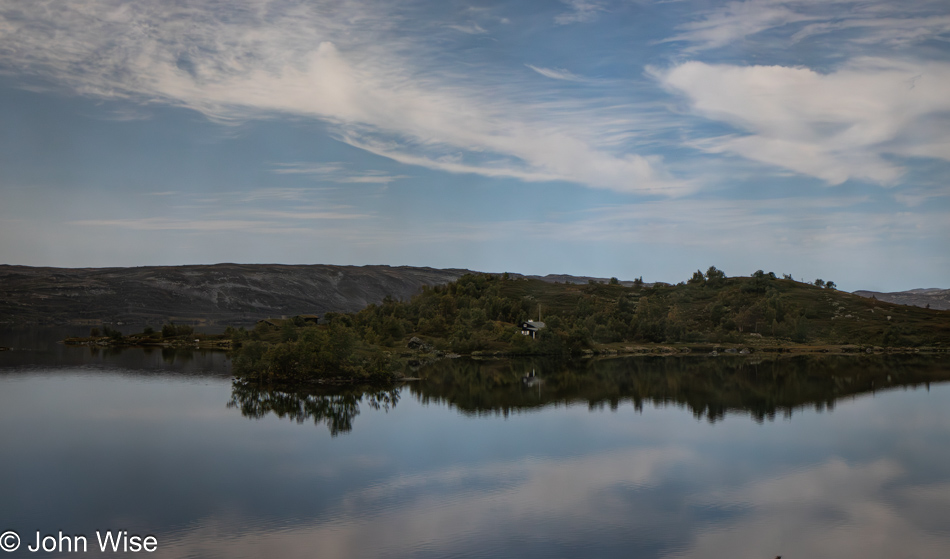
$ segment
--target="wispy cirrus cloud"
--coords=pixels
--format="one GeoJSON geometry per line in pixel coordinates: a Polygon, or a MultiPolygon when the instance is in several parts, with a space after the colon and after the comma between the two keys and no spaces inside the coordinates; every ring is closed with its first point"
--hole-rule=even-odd
{"type": "Polygon", "coordinates": [[[280,163],[275,165],[273,172],[277,174],[294,175],[307,175],[323,181],[339,183],[364,184],[388,184],[396,180],[410,178],[406,175],[394,175],[380,171],[372,170],[352,171],[347,169],[346,165],[342,163],[301,163],[280,163]]]}
{"type": "Polygon", "coordinates": [[[883,1],[833,0],[745,0],[729,2],[701,12],[696,20],[679,25],[676,33],[661,42],[685,42],[690,44],[684,50],[689,53],[718,48],[769,30],[782,30],[789,43],[797,42],[808,37],[849,30],[853,32],[838,37],[837,43],[903,45],[934,38],[950,38],[950,24],[944,3],[930,0],[915,0],[899,3],[883,1]]]}
{"type": "Polygon", "coordinates": [[[608,155],[593,149],[583,141],[557,130],[552,130],[542,138],[530,132],[530,137],[520,138],[521,132],[499,141],[516,160],[506,159],[477,164],[466,163],[462,158],[447,156],[437,157],[414,155],[368,137],[354,134],[345,138],[349,144],[403,163],[417,165],[453,173],[470,173],[493,177],[505,177],[534,182],[558,180],[576,182],[582,177],[588,185],[624,193],[635,193],[674,197],[685,195],[697,189],[696,182],[675,178],[664,170],[661,157],[632,154],[617,156],[608,155]],[[529,169],[517,164],[517,160],[531,160],[539,163],[529,169]]]}
{"type": "Polygon", "coordinates": [[[850,39],[853,43],[864,44],[882,44],[900,46],[935,38],[950,37],[950,16],[931,16],[922,17],[885,17],[877,18],[865,17],[823,22],[806,25],[792,36],[792,40],[801,41],[808,37],[851,30],[860,32],[850,39]]]}
{"type": "Polygon", "coordinates": [[[556,69],[534,66],[535,65],[526,64],[527,67],[541,75],[552,79],[575,82],[581,82],[586,81],[586,79],[565,69],[556,69]]]}
{"type": "Polygon", "coordinates": [[[206,232],[238,231],[252,233],[279,234],[312,233],[316,223],[331,221],[358,220],[369,218],[371,214],[346,212],[332,209],[302,209],[292,210],[270,209],[233,209],[209,213],[199,218],[160,216],[111,219],[90,219],[69,221],[70,225],[146,231],[183,231],[206,232]]]}
{"type": "Polygon", "coordinates": [[[707,13],[703,19],[678,26],[678,33],[660,42],[688,42],[694,44],[686,52],[720,47],[743,38],[772,28],[779,27],[792,23],[812,20],[816,18],[798,12],[776,2],[748,0],[743,2],[730,2],[707,13]]]}
{"type": "Polygon", "coordinates": [[[102,219],[79,220],[68,222],[72,225],[151,231],[198,231],[203,232],[226,231],[241,231],[267,233],[279,232],[280,233],[291,232],[296,229],[277,222],[265,222],[254,220],[191,219],[159,217],[144,218],[102,219]]]}
{"type": "Polygon", "coordinates": [[[941,185],[940,187],[933,187],[929,188],[923,187],[910,188],[894,194],[895,200],[909,208],[918,208],[928,202],[932,202],[941,199],[950,198],[950,191],[941,185]]]}
{"type": "MultiPolygon", "coordinates": [[[[507,75],[466,75],[439,62],[440,46],[421,39],[446,27],[443,23],[412,18],[412,5],[400,11],[376,3],[292,0],[263,3],[246,0],[225,3],[186,2],[145,4],[116,0],[81,0],[64,5],[48,0],[38,0],[0,5],[0,63],[23,74],[34,75],[89,96],[189,107],[223,123],[281,114],[326,121],[342,138],[360,138],[397,147],[389,151],[408,154],[403,160],[435,169],[445,168],[441,158],[446,151],[460,154],[463,172],[496,176],[496,166],[480,164],[483,159],[504,159],[513,172],[509,176],[542,176],[620,192],[664,194],[682,192],[683,182],[672,177],[658,156],[619,150],[598,140],[615,132],[597,128],[614,109],[593,98],[576,107],[588,118],[564,117],[524,98],[526,87],[507,75]]],[[[560,22],[589,21],[604,9],[599,3],[575,0],[560,22]]],[[[468,31],[484,30],[477,24],[468,31]]]]}
{"type": "Polygon", "coordinates": [[[575,23],[582,23],[594,21],[606,9],[602,2],[594,0],[562,0],[562,2],[568,6],[569,10],[555,17],[555,24],[564,25],[575,23]]]}
{"type": "Polygon", "coordinates": [[[284,220],[352,220],[369,218],[373,215],[366,213],[354,213],[350,211],[343,211],[347,207],[331,208],[301,208],[293,210],[269,209],[240,209],[218,212],[215,217],[232,215],[245,218],[264,219],[278,218],[284,220]]]}
{"type": "Polygon", "coordinates": [[[945,122],[950,111],[950,64],[938,62],[928,63],[876,58],[860,58],[833,72],[824,74],[806,68],[778,66],[742,66],[688,62],[654,74],[665,87],[685,97],[692,112],[705,118],[731,125],[739,134],[708,139],[696,145],[711,153],[728,153],[818,178],[830,184],[856,179],[884,185],[896,185],[905,170],[892,156],[926,156],[950,160],[950,133],[947,128],[932,126],[934,121],[945,122]]]}
{"type": "Polygon", "coordinates": [[[453,25],[447,25],[448,28],[453,29],[460,32],[472,35],[476,35],[485,34],[489,32],[476,23],[472,22],[464,25],[451,24],[453,25]]]}
{"type": "Polygon", "coordinates": [[[238,202],[251,202],[267,200],[274,201],[289,201],[298,202],[308,200],[315,190],[321,190],[323,189],[307,188],[270,187],[266,188],[261,188],[243,192],[236,192],[232,194],[238,202]]]}
{"type": "Polygon", "coordinates": [[[548,220],[505,225],[504,231],[520,230],[519,236],[594,243],[603,242],[628,242],[649,238],[653,243],[671,246],[705,248],[711,251],[740,244],[748,251],[756,253],[779,250],[786,255],[808,253],[817,258],[826,250],[835,251],[843,247],[867,249],[910,239],[941,239],[950,233],[946,210],[914,215],[910,213],[871,209],[866,197],[835,197],[818,200],[807,198],[783,198],[760,200],[666,200],[594,209],[570,215],[553,216],[548,220]]]}

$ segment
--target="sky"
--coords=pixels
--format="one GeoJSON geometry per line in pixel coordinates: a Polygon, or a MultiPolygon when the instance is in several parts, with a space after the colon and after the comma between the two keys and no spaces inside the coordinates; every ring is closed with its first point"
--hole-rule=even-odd
{"type": "Polygon", "coordinates": [[[572,0],[463,2],[455,0],[155,0],[0,0],[0,264],[82,267],[239,263],[404,265],[532,274],[570,274],[677,283],[714,264],[732,277],[762,269],[806,280],[834,280],[840,289],[889,291],[950,286],[950,4],[939,1],[767,0],[572,0]]]}

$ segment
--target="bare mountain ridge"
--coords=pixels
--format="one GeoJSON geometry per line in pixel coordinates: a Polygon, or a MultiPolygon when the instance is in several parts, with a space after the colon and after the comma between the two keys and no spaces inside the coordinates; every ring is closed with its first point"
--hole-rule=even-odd
{"type": "Polygon", "coordinates": [[[864,297],[873,297],[878,300],[892,303],[922,307],[927,307],[940,310],[950,310],[950,289],[928,288],[923,289],[915,289],[906,291],[885,293],[870,291],[855,291],[854,294],[864,297]]]}
{"type": "Polygon", "coordinates": [[[131,324],[160,323],[168,320],[197,321],[232,324],[250,323],[262,318],[286,315],[321,314],[330,311],[355,311],[389,296],[406,300],[419,291],[422,285],[446,284],[465,274],[469,270],[379,266],[271,265],[216,264],[212,265],[68,269],[0,265],[0,322],[74,323],[122,322],[131,324]]]}
{"type": "MultiPolygon", "coordinates": [[[[245,264],[216,264],[183,266],[155,266],[128,268],[59,268],[0,265],[0,323],[95,324],[102,322],[121,322],[129,324],[160,324],[166,321],[201,322],[224,324],[248,324],[267,317],[358,311],[371,303],[379,303],[387,296],[408,300],[424,286],[445,284],[473,271],[462,269],[438,269],[423,267],[245,264]]],[[[551,282],[586,283],[590,280],[607,282],[604,278],[550,275],[545,277],[529,276],[551,282]]]]}

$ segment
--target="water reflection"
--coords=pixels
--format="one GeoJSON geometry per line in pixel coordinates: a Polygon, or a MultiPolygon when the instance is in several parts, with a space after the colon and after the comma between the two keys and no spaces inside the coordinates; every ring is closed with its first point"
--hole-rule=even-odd
{"type": "MultiPolygon", "coordinates": [[[[789,418],[796,412],[810,407],[817,411],[832,410],[838,400],[890,389],[919,387],[950,380],[950,368],[946,357],[929,355],[861,356],[799,356],[767,359],[688,357],[643,357],[576,360],[479,360],[461,359],[441,361],[420,372],[426,380],[407,384],[408,391],[423,404],[446,404],[468,415],[509,414],[552,406],[584,403],[591,409],[610,407],[611,411],[628,402],[640,412],[645,404],[686,407],[696,418],[715,423],[731,413],[747,414],[760,423],[781,416],[789,418]]],[[[246,417],[260,418],[270,413],[302,422],[308,419],[327,424],[334,435],[351,431],[362,402],[374,408],[394,406],[400,390],[379,391],[373,388],[328,389],[320,393],[295,394],[236,384],[230,406],[239,408],[246,417]]]]}
{"type": "MultiPolygon", "coordinates": [[[[64,353],[69,363],[81,358],[98,366],[17,369],[0,366],[0,448],[11,449],[0,462],[0,527],[28,534],[35,530],[84,534],[115,527],[158,536],[160,557],[280,558],[621,557],[637,559],[802,557],[846,559],[939,558],[950,550],[950,392],[947,359],[908,356],[777,359],[614,359],[568,363],[544,361],[446,361],[422,372],[428,379],[387,390],[354,387],[321,393],[283,394],[232,384],[224,361],[192,376],[164,373],[200,369],[201,360],[224,356],[132,350],[117,354],[74,347],[64,353]],[[766,420],[794,412],[794,421],[766,420]]],[[[20,549],[11,558],[32,555],[20,549]]]]}
{"type": "MultiPolygon", "coordinates": [[[[279,548],[281,557],[311,557],[317,549],[324,559],[363,557],[613,557],[683,559],[692,557],[770,559],[776,556],[839,559],[946,558],[948,543],[945,517],[917,518],[912,513],[944,511],[950,504],[946,486],[912,485],[894,460],[881,460],[855,465],[836,458],[801,470],[759,477],[731,487],[702,486],[691,496],[676,491],[676,487],[686,484],[685,475],[703,472],[675,453],[631,452],[557,461],[499,464],[395,478],[378,486],[353,489],[343,505],[364,512],[341,521],[327,518],[290,526],[253,528],[220,538],[213,550],[217,557],[270,557],[279,548]],[[367,504],[382,499],[398,503],[381,514],[373,514],[367,504]],[[473,491],[477,478],[496,476],[496,482],[473,491]],[[441,488],[437,495],[424,491],[435,484],[441,488]]],[[[206,550],[213,526],[199,526],[177,535],[170,557],[189,557],[206,550]]],[[[715,462],[705,468],[716,469],[727,465],[715,462]]]]}
{"type": "MultiPolygon", "coordinates": [[[[38,326],[26,328],[0,328],[0,346],[12,348],[0,353],[0,375],[47,368],[62,369],[72,367],[103,369],[121,369],[128,373],[205,375],[210,376],[230,376],[230,361],[227,352],[216,350],[185,348],[137,348],[106,346],[67,346],[61,342],[68,337],[88,335],[88,326],[70,326],[42,327],[38,326]]],[[[140,330],[129,325],[119,328],[127,333],[140,330]]]]}
{"type": "Polygon", "coordinates": [[[382,390],[371,387],[355,387],[339,388],[321,392],[290,392],[263,388],[251,383],[236,381],[233,384],[231,401],[227,403],[228,408],[238,408],[243,416],[255,419],[260,419],[270,414],[293,420],[301,424],[312,419],[315,425],[326,424],[332,436],[350,432],[353,428],[353,421],[360,412],[360,404],[366,404],[370,409],[388,411],[396,406],[400,397],[400,390],[396,388],[382,390]]]}

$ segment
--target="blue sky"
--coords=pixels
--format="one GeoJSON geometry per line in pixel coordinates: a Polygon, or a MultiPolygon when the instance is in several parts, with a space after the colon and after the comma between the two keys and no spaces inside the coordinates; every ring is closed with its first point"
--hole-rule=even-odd
{"type": "Polygon", "coordinates": [[[713,264],[732,275],[748,275],[757,269],[836,281],[840,288],[888,290],[950,286],[950,8],[945,1],[747,0],[741,2],[572,0],[533,2],[229,0],[137,2],[114,0],[7,0],[0,2],[0,263],[73,267],[245,262],[417,265],[538,274],[563,273],[677,282],[713,264]]]}

